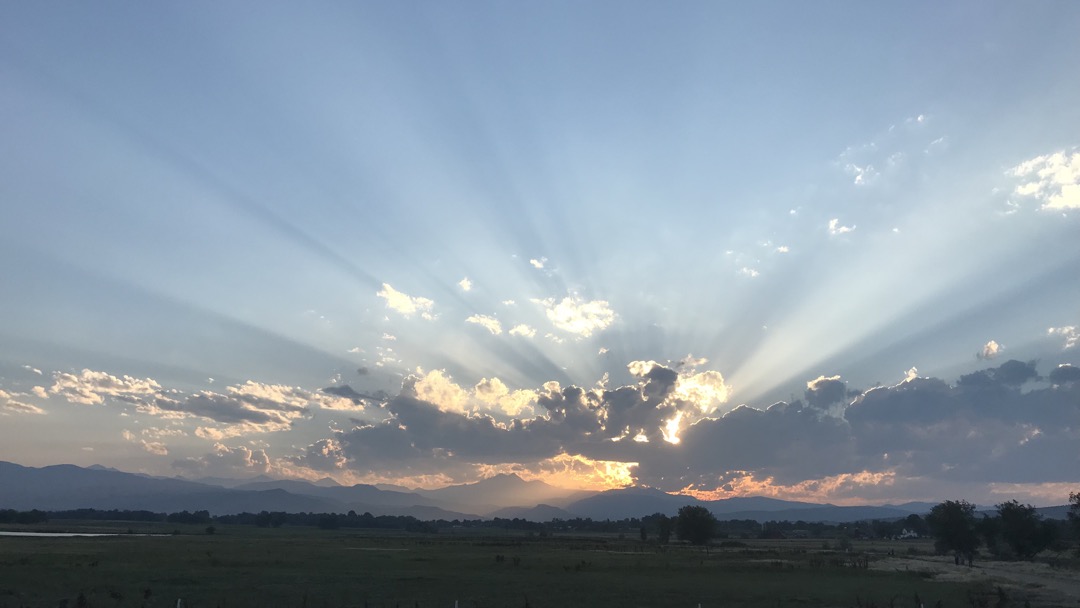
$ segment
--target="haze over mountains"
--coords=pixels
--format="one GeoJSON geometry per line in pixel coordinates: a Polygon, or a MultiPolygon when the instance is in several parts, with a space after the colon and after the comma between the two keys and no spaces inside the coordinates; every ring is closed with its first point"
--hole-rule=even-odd
{"type": "Polygon", "coordinates": [[[705,506],[720,519],[785,520],[815,522],[842,522],[869,519],[894,519],[929,511],[931,503],[877,506],[840,506],[780,500],[766,497],[738,497],[706,502],[686,495],[674,495],[648,488],[629,488],[596,492],[566,490],[538,481],[526,481],[515,475],[499,475],[479,482],[429,490],[389,490],[370,485],[341,486],[328,479],[314,482],[260,478],[245,481],[207,478],[195,481],[139,475],[105,468],[58,465],[36,468],[0,461],[0,508],[23,510],[65,510],[81,508],[137,510],[164,512],[207,510],[213,515],[266,511],[307,512],[369,512],[375,515],[408,515],[424,520],[442,519],[519,518],[540,522],[581,517],[600,520],[639,517],[659,512],[672,515],[687,504],[705,506]]]}

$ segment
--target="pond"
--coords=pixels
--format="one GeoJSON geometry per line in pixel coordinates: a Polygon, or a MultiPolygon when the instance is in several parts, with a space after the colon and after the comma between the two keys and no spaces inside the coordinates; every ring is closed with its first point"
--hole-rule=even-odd
{"type": "Polygon", "coordinates": [[[83,533],[61,532],[42,532],[0,531],[0,537],[98,537],[121,536],[171,536],[167,534],[132,534],[110,533],[83,533]]]}

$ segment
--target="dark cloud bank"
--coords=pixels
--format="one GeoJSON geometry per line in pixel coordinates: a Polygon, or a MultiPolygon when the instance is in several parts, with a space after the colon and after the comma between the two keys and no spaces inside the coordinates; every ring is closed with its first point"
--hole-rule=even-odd
{"type": "Polygon", "coordinates": [[[475,470],[476,466],[518,463],[527,467],[561,454],[578,455],[591,459],[640,463],[632,470],[636,483],[667,490],[723,488],[733,477],[750,475],[787,486],[844,474],[887,473],[901,478],[931,480],[939,484],[1077,482],[1080,469],[1080,368],[1060,365],[1041,378],[1034,364],[1015,361],[960,377],[953,385],[937,378],[912,378],[894,386],[852,392],[838,377],[812,380],[803,400],[758,409],[742,405],[723,414],[700,418],[683,428],[677,446],[664,440],[660,428],[679,411],[693,419],[698,405],[676,398],[677,371],[655,364],[636,384],[612,389],[561,388],[551,383],[539,393],[537,418],[500,422],[488,415],[445,412],[417,397],[410,384],[381,405],[388,417],[383,421],[337,432],[333,438],[313,444],[296,462],[319,470],[340,467],[402,475],[449,474],[475,470]]]}

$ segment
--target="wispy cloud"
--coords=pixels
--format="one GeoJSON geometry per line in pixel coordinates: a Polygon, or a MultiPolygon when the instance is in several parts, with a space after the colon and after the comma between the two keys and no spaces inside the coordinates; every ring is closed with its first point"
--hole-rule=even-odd
{"type": "Polygon", "coordinates": [[[469,323],[476,324],[486,329],[493,335],[500,335],[503,331],[502,326],[499,320],[490,316],[477,314],[466,318],[466,322],[469,323]]]}
{"type": "Polygon", "coordinates": [[[15,414],[25,414],[42,415],[46,414],[45,410],[31,404],[18,400],[18,399],[27,395],[20,393],[10,393],[0,388],[0,415],[15,414]]]}
{"type": "Polygon", "coordinates": [[[121,435],[125,440],[140,446],[146,452],[159,456],[164,456],[168,455],[168,450],[166,445],[159,441],[147,441],[138,437],[128,429],[123,429],[121,435]]]}
{"type": "Polygon", "coordinates": [[[1070,349],[1076,347],[1080,342],[1080,329],[1076,326],[1063,326],[1061,327],[1052,327],[1047,329],[1048,335],[1055,335],[1063,337],[1064,339],[1063,349],[1070,349]]]}

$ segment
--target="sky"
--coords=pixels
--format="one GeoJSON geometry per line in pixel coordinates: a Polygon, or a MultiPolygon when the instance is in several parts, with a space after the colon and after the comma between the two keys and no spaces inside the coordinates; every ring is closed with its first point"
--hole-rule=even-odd
{"type": "Polygon", "coordinates": [[[849,504],[961,498],[987,504],[1012,499],[1058,505],[1080,487],[1080,30],[1080,4],[1071,2],[823,3],[479,2],[454,3],[3,2],[0,13],[0,459],[31,466],[72,463],[186,478],[271,476],[434,487],[511,472],[565,487],[603,489],[640,485],[707,498],[758,495],[849,504]]]}

